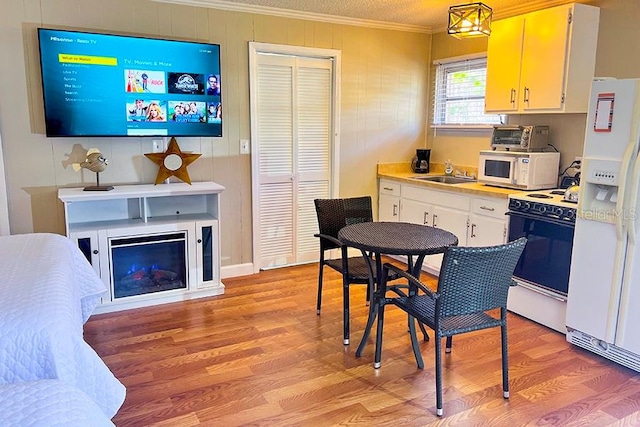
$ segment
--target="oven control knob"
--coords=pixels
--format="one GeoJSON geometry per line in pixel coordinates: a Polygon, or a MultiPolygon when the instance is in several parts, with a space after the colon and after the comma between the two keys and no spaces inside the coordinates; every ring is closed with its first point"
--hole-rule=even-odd
{"type": "Polygon", "coordinates": [[[575,210],[571,209],[567,211],[566,216],[570,219],[574,219],[575,217],[575,210]]]}
{"type": "Polygon", "coordinates": [[[544,205],[539,205],[538,207],[538,211],[540,214],[544,214],[547,210],[547,207],[544,205]]]}
{"type": "Polygon", "coordinates": [[[562,207],[556,207],[554,211],[554,214],[558,217],[560,218],[564,216],[564,211],[562,207]]]}
{"type": "Polygon", "coordinates": [[[513,200],[512,202],[512,206],[516,209],[520,209],[522,206],[522,202],[519,200],[513,200]]]}
{"type": "Polygon", "coordinates": [[[528,202],[524,202],[523,205],[523,210],[525,211],[529,211],[531,207],[530,203],[528,202]]]}

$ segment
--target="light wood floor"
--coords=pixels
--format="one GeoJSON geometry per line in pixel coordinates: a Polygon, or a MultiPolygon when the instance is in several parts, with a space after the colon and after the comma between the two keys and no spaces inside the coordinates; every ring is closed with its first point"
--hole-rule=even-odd
{"type": "Polygon", "coordinates": [[[119,426],[190,426],[194,425],[317,426],[341,425],[376,426],[417,426],[440,425],[473,426],[575,426],[640,425],[640,374],[567,344],[563,335],[510,313],[509,338],[511,399],[503,400],[501,388],[499,328],[454,337],[453,353],[444,356],[444,418],[435,417],[434,355],[432,342],[421,343],[426,369],[417,370],[406,330],[406,319],[397,308],[387,308],[381,370],[373,370],[373,339],[360,359],[353,356],[367,317],[363,286],[352,286],[352,345],[342,346],[341,278],[327,268],[322,315],[315,313],[317,264],[273,270],[250,276],[225,280],[226,294],[222,296],[115,313],[92,316],[85,327],[85,338],[127,388],[127,399],[113,421],[119,426]]]}

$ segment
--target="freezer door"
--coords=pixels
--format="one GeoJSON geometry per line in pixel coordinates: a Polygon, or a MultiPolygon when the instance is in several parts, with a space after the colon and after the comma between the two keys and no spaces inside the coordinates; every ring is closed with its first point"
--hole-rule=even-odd
{"type": "Polygon", "coordinates": [[[628,242],[625,263],[620,304],[618,316],[618,327],[616,335],[615,344],[620,347],[640,355],[640,334],[637,329],[640,323],[640,202],[640,155],[635,161],[630,187],[630,195],[622,212],[619,213],[627,224],[628,242]]]}
{"type": "Polygon", "coordinates": [[[586,127],[583,157],[617,160],[621,160],[629,143],[636,144],[634,152],[637,152],[638,113],[640,109],[640,79],[624,79],[618,80],[614,79],[593,82],[590,97],[590,103],[586,127]]]}
{"type": "Polygon", "coordinates": [[[624,282],[618,316],[618,327],[614,344],[619,347],[640,355],[640,331],[637,326],[640,325],[640,248],[633,245],[628,245],[624,282]]]}
{"type": "Polygon", "coordinates": [[[567,313],[566,326],[575,329],[607,342],[613,342],[614,338],[618,311],[617,307],[612,311],[610,305],[611,301],[618,302],[620,293],[626,243],[618,241],[614,224],[577,218],[575,228],[567,304],[567,313]]]}

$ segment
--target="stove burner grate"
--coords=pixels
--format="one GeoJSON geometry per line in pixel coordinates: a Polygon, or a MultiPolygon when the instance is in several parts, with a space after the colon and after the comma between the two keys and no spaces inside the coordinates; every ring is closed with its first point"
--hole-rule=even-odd
{"type": "Polygon", "coordinates": [[[543,199],[551,199],[552,197],[552,196],[544,194],[537,193],[533,193],[533,194],[526,195],[529,197],[543,199]]]}
{"type": "Polygon", "coordinates": [[[564,195],[565,193],[565,191],[563,190],[554,190],[550,192],[550,194],[559,195],[564,195]]]}

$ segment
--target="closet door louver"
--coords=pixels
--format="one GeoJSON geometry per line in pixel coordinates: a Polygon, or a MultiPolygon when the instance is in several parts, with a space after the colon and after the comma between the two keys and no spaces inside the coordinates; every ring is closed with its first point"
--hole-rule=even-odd
{"type": "Polygon", "coordinates": [[[318,231],[313,199],[329,197],[331,134],[331,61],[327,60],[270,55],[260,55],[258,67],[258,120],[259,136],[258,147],[261,255],[260,268],[315,260],[318,256],[318,241],[312,235],[318,231]]]}

